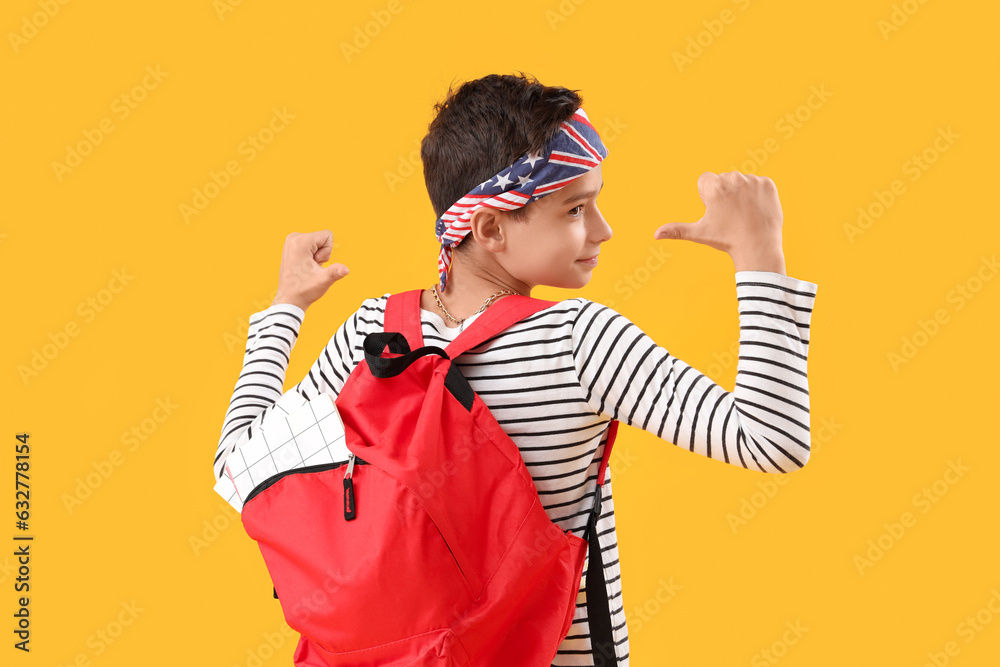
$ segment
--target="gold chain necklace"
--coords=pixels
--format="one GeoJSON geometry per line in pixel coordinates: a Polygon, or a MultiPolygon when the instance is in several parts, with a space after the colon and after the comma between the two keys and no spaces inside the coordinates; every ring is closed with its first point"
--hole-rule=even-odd
{"type": "MultiPolygon", "coordinates": [[[[450,320],[459,324],[460,332],[464,330],[464,321],[469,318],[458,319],[454,318],[444,307],[440,299],[435,284],[431,290],[438,305],[444,313],[450,320]]],[[[502,290],[491,295],[477,311],[470,318],[482,312],[497,298],[504,295],[515,295],[518,293],[508,290],[502,290]]]]}

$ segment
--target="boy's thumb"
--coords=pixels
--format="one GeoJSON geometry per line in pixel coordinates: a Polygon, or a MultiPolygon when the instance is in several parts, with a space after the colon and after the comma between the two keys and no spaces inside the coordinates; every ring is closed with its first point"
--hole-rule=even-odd
{"type": "Polygon", "coordinates": [[[331,281],[335,281],[341,279],[349,273],[349,269],[344,264],[336,263],[326,267],[327,274],[331,281]]]}
{"type": "Polygon", "coordinates": [[[693,223],[682,223],[675,222],[671,223],[667,223],[659,227],[654,233],[654,238],[659,239],[679,239],[684,240],[688,239],[688,226],[693,223]]]}

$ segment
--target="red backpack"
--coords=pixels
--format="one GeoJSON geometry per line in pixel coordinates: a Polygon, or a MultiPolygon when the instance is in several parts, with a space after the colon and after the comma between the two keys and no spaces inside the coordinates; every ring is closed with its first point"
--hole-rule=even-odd
{"type": "Polygon", "coordinates": [[[402,666],[549,667],[572,624],[588,543],[590,563],[587,580],[588,616],[594,645],[615,656],[602,558],[595,530],[605,472],[619,422],[611,420],[600,467],[595,504],[583,539],[550,521],[517,447],[451,360],[528,316],[556,303],[513,294],[497,301],[445,348],[423,345],[420,322],[420,290],[391,295],[387,300],[384,332],[368,334],[363,343],[365,359],[357,364],[335,401],[345,431],[350,460],[281,471],[254,488],[244,502],[241,519],[249,536],[257,541],[288,625],[302,634],[293,657],[295,666],[402,666]]]}

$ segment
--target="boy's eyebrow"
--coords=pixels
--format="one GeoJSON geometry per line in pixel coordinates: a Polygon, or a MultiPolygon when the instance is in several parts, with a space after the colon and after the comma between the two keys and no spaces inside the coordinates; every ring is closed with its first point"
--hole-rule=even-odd
{"type": "Polygon", "coordinates": [[[603,180],[600,187],[598,190],[592,190],[578,193],[569,197],[563,201],[560,205],[564,205],[578,200],[585,199],[589,198],[598,194],[603,187],[604,183],[603,180]]]}

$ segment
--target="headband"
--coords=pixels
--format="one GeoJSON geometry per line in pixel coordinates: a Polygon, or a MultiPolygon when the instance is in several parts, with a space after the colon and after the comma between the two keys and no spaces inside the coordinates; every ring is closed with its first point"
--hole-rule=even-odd
{"type": "Polygon", "coordinates": [[[471,230],[470,220],[474,211],[483,206],[501,210],[514,210],[564,187],[598,165],[609,154],[584,110],[579,107],[571,118],[561,124],[558,130],[540,152],[522,155],[511,165],[479,185],[456,202],[436,221],[435,233],[441,248],[438,259],[440,290],[444,290],[452,263],[453,248],[459,244],[471,230]]]}

